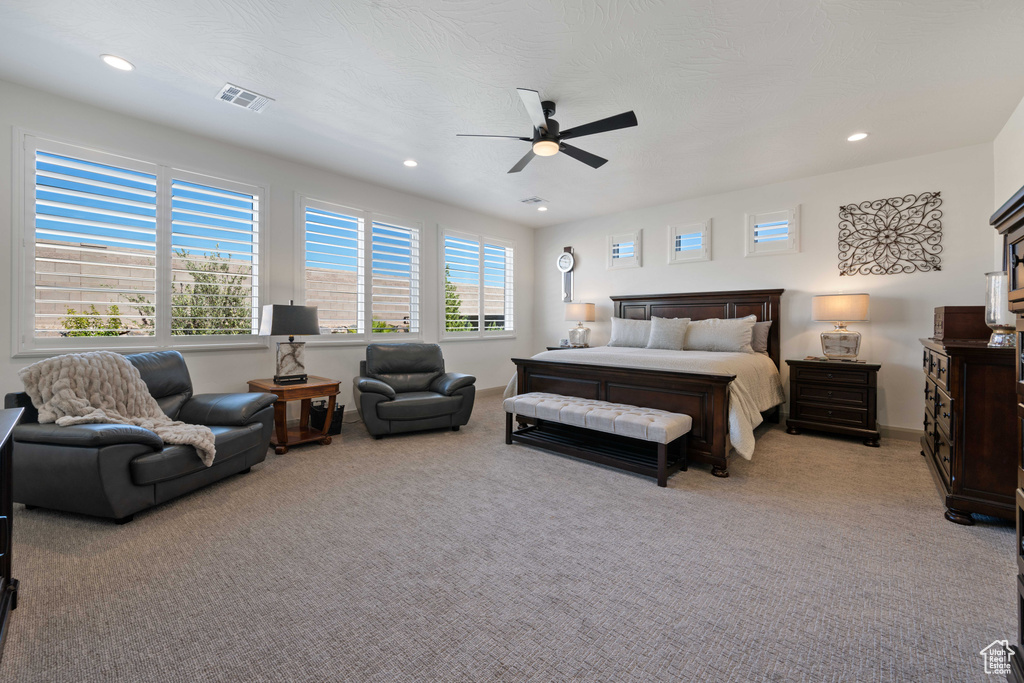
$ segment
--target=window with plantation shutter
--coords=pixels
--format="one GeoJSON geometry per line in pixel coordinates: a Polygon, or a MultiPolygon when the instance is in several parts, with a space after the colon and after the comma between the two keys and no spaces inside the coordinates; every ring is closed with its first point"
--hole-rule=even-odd
{"type": "Polygon", "coordinates": [[[442,325],[442,336],[452,338],[485,338],[489,336],[506,336],[514,331],[514,244],[483,236],[444,231],[442,253],[444,307],[442,325]]]}
{"type": "Polygon", "coordinates": [[[795,253],[799,253],[799,206],[790,209],[770,212],[746,214],[746,231],[745,256],[753,256],[795,253]]]}
{"type": "Polygon", "coordinates": [[[345,334],[362,332],[364,316],[363,293],[364,268],[363,263],[363,219],[344,212],[315,207],[308,203],[304,208],[305,222],[305,305],[318,307],[318,317],[322,334],[345,334]]]}
{"type": "Polygon", "coordinates": [[[608,269],[631,268],[641,266],[642,244],[641,231],[609,235],[608,240],[608,269]]]}
{"type": "Polygon", "coordinates": [[[259,273],[258,242],[258,196],[240,189],[230,189],[224,181],[216,185],[189,181],[176,176],[171,182],[171,335],[223,335],[256,334],[259,327],[259,302],[256,284],[259,273]]]}
{"type": "Polygon", "coordinates": [[[372,221],[371,260],[372,282],[371,291],[372,331],[376,333],[419,333],[419,230],[379,221],[372,221]]]}
{"type": "Polygon", "coordinates": [[[303,292],[305,305],[317,306],[322,337],[312,343],[327,341],[364,341],[368,335],[410,334],[420,335],[420,228],[396,219],[388,219],[368,212],[301,196],[299,201],[304,222],[300,252],[303,256],[303,292]],[[325,335],[346,335],[342,337],[329,337],[325,335]]]}
{"type": "Polygon", "coordinates": [[[710,220],[704,222],[682,225],[669,226],[669,243],[668,260],[669,264],[710,260],[710,220]]]}
{"type": "Polygon", "coordinates": [[[137,170],[127,167],[128,160],[95,156],[90,161],[66,155],[37,150],[34,155],[34,337],[45,338],[136,335],[151,336],[155,333],[151,312],[156,297],[156,169],[138,163],[137,170]]]}
{"type": "Polygon", "coordinates": [[[13,293],[19,353],[98,348],[161,348],[216,343],[220,340],[266,345],[254,337],[258,323],[260,188],[19,133],[24,174],[17,179],[23,226],[18,285],[13,293]]]}

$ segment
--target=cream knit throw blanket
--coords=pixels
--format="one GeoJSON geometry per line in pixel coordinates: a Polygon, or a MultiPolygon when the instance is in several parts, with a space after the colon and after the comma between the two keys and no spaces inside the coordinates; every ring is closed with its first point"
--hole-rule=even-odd
{"type": "Polygon", "coordinates": [[[154,432],[166,443],[192,445],[203,462],[209,468],[215,457],[214,435],[209,427],[174,421],[167,417],[150,393],[137,368],[120,354],[104,351],[57,356],[38,362],[21,370],[19,375],[33,404],[39,412],[39,423],[55,423],[62,426],[90,423],[132,424],[154,432]]]}

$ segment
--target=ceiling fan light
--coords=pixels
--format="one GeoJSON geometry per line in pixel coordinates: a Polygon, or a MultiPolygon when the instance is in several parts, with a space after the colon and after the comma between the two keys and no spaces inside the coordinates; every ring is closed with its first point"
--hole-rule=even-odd
{"type": "Polygon", "coordinates": [[[533,153],[539,156],[553,156],[559,152],[559,143],[553,140],[537,140],[533,145],[533,153]]]}

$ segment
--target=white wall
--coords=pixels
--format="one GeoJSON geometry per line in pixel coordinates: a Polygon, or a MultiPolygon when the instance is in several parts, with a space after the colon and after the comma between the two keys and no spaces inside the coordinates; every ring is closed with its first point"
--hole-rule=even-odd
{"type": "Polygon", "coordinates": [[[1024,184],[1024,100],[1022,100],[993,142],[994,180],[994,205],[997,209],[1019,190],[1024,184]]]}
{"type": "MultiPolygon", "coordinates": [[[[12,243],[12,130],[15,126],[57,139],[221,177],[250,182],[267,188],[269,200],[264,218],[270,302],[286,302],[293,297],[295,262],[294,235],[295,193],[419,221],[424,225],[422,282],[424,339],[436,342],[439,329],[438,226],[512,239],[516,245],[515,271],[517,339],[443,343],[448,369],[477,375],[479,388],[503,387],[515,369],[508,359],[532,350],[533,230],[497,219],[220,142],[79,103],[47,93],[0,81],[0,208],[0,243],[4,249],[12,243]]],[[[275,363],[272,349],[242,351],[185,352],[197,392],[245,391],[247,379],[272,376],[275,363]]],[[[351,404],[351,379],[358,371],[358,361],[364,357],[364,345],[307,348],[307,370],[311,373],[343,380],[341,401],[351,404]]],[[[13,358],[7,329],[0,333],[0,388],[4,392],[21,389],[17,371],[34,360],[30,358],[13,358]]],[[[0,279],[6,291],[16,254],[0,259],[0,279]]],[[[0,295],[0,320],[11,321],[11,296],[0,295]]],[[[394,172],[430,172],[429,168],[408,169],[400,166],[394,172]]]]}
{"type": "MultiPolygon", "coordinates": [[[[864,334],[861,358],[882,363],[879,380],[879,424],[892,427],[920,430],[923,408],[920,338],[931,336],[934,307],[945,305],[984,305],[985,273],[992,268],[991,228],[986,223],[992,207],[993,170],[992,145],[985,144],[884,164],[641,209],[538,230],[535,247],[537,282],[535,347],[558,343],[572,325],[563,320],[559,275],[554,262],[564,246],[572,246],[576,254],[575,288],[577,300],[598,303],[598,322],[592,324],[592,346],[608,341],[612,304],[608,297],[614,294],[672,293],[758,288],[784,288],[781,319],[782,359],[821,353],[819,333],[828,326],[810,322],[810,300],[815,293],[866,292],[871,295],[871,322],[850,325],[864,334]],[[840,277],[838,269],[838,213],[839,205],[926,191],[942,191],[943,206],[942,271],[899,275],[840,277]],[[781,209],[801,204],[802,233],[800,254],[743,258],[744,213],[781,209]],[[712,218],[712,261],[667,265],[668,224],[700,221],[712,218]],[[612,271],[606,270],[606,235],[643,228],[643,268],[612,271]]],[[[788,373],[783,362],[783,381],[788,385],[788,373]]]]}

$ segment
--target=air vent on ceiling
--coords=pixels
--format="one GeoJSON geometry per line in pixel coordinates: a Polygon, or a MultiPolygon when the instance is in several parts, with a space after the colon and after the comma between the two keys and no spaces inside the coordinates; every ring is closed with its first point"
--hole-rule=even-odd
{"type": "Polygon", "coordinates": [[[258,113],[262,111],[273,99],[245,89],[227,82],[216,98],[242,107],[258,113]]]}
{"type": "Polygon", "coordinates": [[[522,203],[530,205],[535,204],[546,203],[548,200],[541,198],[537,196],[533,196],[520,200],[522,203]]]}

